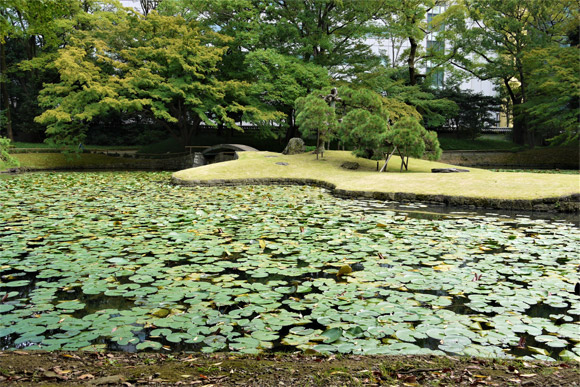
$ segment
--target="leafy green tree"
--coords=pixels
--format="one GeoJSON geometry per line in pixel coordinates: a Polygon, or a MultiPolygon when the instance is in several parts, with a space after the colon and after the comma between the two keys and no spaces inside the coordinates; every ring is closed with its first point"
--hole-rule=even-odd
{"type": "Polygon", "coordinates": [[[282,113],[280,124],[287,127],[286,140],[296,135],[297,128],[294,121],[294,100],[299,97],[305,97],[310,91],[327,86],[330,72],[334,78],[367,70],[369,60],[376,60],[366,39],[369,33],[373,33],[378,29],[371,23],[386,11],[387,0],[351,1],[323,0],[282,0],[273,2],[266,0],[176,0],[162,2],[158,8],[162,13],[183,15],[188,20],[194,20],[207,28],[211,28],[231,37],[217,76],[224,80],[243,80],[253,84],[247,102],[261,110],[271,111],[275,110],[282,113]],[[282,94],[282,88],[286,88],[287,92],[282,94]]]}
{"type": "Polygon", "coordinates": [[[316,152],[317,156],[324,153],[324,143],[333,139],[338,126],[338,121],[335,112],[335,108],[331,106],[323,99],[318,95],[310,95],[296,99],[296,109],[297,111],[296,122],[303,136],[308,137],[316,135],[317,139],[316,152]]]}
{"type": "Polygon", "coordinates": [[[321,66],[328,68],[335,78],[344,76],[356,71],[358,64],[366,67],[373,56],[367,41],[368,34],[374,34],[377,30],[373,22],[385,13],[389,11],[387,7],[389,2],[384,0],[349,1],[327,0],[281,0],[276,2],[264,1],[267,5],[264,14],[264,31],[260,41],[266,46],[276,48],[279,52],[302,58],[307,62],[312,62],[321,66]]]}
{"type": "Polygon", "coordinates": [[[42,66],[32,68],[28,62],[42,58],[46,62],[50,61],[50,57],[60,45],[64,44],[68,35],[67,31],[72,30],[74,16],[81,12],[93,9],[93,1],[68,0],[58,1],[44,1],[4,0],[0,9],[0,98],[2,102],[0,108],[5,118],[4,126],[8,137],[14,139],[14,132],[32,131],[35,126],[31,119],[40,112],[36,101],[39,90],[50,75],[43,71],[42,66]]]}
{"type": "Polygon", "coordinates": [[[529,119],[530,126],[538,133],[544,137],[550,138],[553,145],[564,145],[578,143],[580,131],[580,60],[579,62],[580,52],[578,45],[566,47],[556,46],[535,49],[525,54],[526,71],[530,73],[530,80],[528,86],[528,100],[521,106],[529,119]]]}
{"type": "Polygon", "coordinates": [[[432,18],[427,15],[433,15],[436,8],[448,2],[443,0],[391,0],[388,6],[389,12],[383,15],[382,21],[385,26],[381,31],[381,35],[391,40],[392,46],[402,46],[403,42],[408,46],[399,57],[391,52],[391,62],[394,68],[399,60],[405,61],[408,85],[414,86],[420,83],[432,73],[440,71],[442,66],[447,63],[451,55],[445,49],[445,42],[435,34],[443,28],[444,24],[442,17],[432,18]],[[422,44],[429,36],[429,42],[435,42],[432,46],[426,47],[422,44]],[[426,69],[426,72],[420,72],[421,68],[426,69]]]}
{"type": "Polygon", "coordinates": [[[335,78],[351,75],[368,67],[369,61],[378,60],[372,51],[366,37],[378,31],[375,21],[389,11],[388,5],[391,0],[344,1],[340,0],[176,0],[161,3],[159,8],[162,12],[186,14],[190,20],[198,20],[208,26],[218,27],[219,32],[234,38],[231,55],[239,56],[246,52],[258,49],[272,49],[281,54],[298,58],[305,62],[312,63],[327,68],[335,78]]]}
{"type": "Polygon", "coordinates": [[[401,169],[408,169],[409,157],[420,158],[426,155],[427,159],[436,160],[441,156],[441,151],[436,133],[432,131],[427,131],[417,120],[412,117],[404,117],[395,123],[392,129],[388,134],[388,141],[400,151],[402,162],[401,169]]]}
{"type": "Polygon", "coordinates": [[[359,157],[370,159],[382,159],[388,147],[387,141],[389,128],[388,122],[380,116],[373,114],[367,110],[363,109],[355,109],[348,112],[341,121],[339,134],[342,141],[350,144],[354,144],[353,154],[359,157]]]}
{"type": "Polygon", "coordinates": [[[458,107],[457,114],[449,118],[443,127],[461,137],[474,138],[481,134],[481,129],[487,127],[496,126],[496,119],[493,113],[499,113],[501,110],[501,100],[495,96],[488,96],[468,90],[461,90],[456,86],[434,91],[435,96],[439,98],[443,98],[454,102],[458,107]]]}
{"type": "Polygon", "coordinates": [[[305,98],[298,99],[296,103],[298,113],[297,120],[301,131],[306,136],[315,134],[320,128],[324,142],[336,138],[353,149],[353,153],[357,156],[376,160],[385,158],[389,159],[388,152],[395,146],[399,149],[399,153],[408,157],[421,157],[427,152],[429,159],[438,159],[441,153],[436,133],[425,130],[419,123],[421,116],[412,106],[406,105],[398,100],[383,96],[368,89],[357,89],[346,86],[338,87],[338,95],[341,99],[336,102],[336,108],[332,109],[322,98],[329,93],[328,89],[315,91],[305,98]],[[416,148],[420,145],[421,149],[416,148]]]}
{"type": "Polygon", "coordinates": [[[534,131],[530,129],[530,121],[524,105],[528,101],[530,94],[529,88],[532,80],[526,63],[529,59],[529,53],[538,48],[556,46],[567,42],[565,30],[571,21],[578,18],[578,6],[575,1],[567,0],[464,0],[453,6],[451,11],[454,17],[448,19],[454,33],[453,38],[449,37],[454,43],[453,49],[457,54],[453,60],[455,65],[482,79],[496,80],[502,84],[510,98],[514,116],[514,141],[519,144],[527,143],[531,145],[535,144],[534,131]]]}
{"type": "Polygon", "coordinates": [[[211,31],[202,31],[180,17],[162,16],[154,12],[146,16],[126,10],[115,12],[97,12],[86,16],[86,28],[78,31],[67,46],[59,51],[58,57],[52,64],[59,75],[59,81],[47,84],[41,93],[40,104],[48,109],[38,117],[37,121],[47,126],[47,134],[60,143],[73,144],[84,138],[89,123],[98,117],[114,112],[127,112],[142,111],[162,125],[171,134],[187,144],[202,122],[219,122],[229,127],[238,128],[232,114],[250,114],[257,110],[234,102],[244,98],[248,84],[234,80],[221,82],[216,76],[217,68],[227,47],[214,45],[219,40],[228,41],[226,37],[211,31]],[[229,96],[229,103],[224,103],[229,96]]]}
{"type": "Polygon", "coordinates": [[[442,127],[445,122],[457,114],[458,110],[457,104],[454,101],[436,96],[436,90],[430,88],[429,85],[421,84],[412,86],[408,84],[407,80],[401,68],[391,68],[384,66],[378,66],[371,69],[365,74],[361,74],[355,82],[364,88],[368,88],[381,95],[385,95],[389,102],[390,108],[388,109],[391,114],[392,119],[395,120],[400,116],[413,115],[418,119],[423,122],[425,126],[432,128],[442,127]],[[400,114],[396,114],[400,107],[406,110],[400,114]],[[414,112],[408,111],[410,107],[414,112]],[[399,107],[395,106],[396,103],[399,107]]]}
{"type": "Polygon", "coordinates": [[[252,84],[248,91],[249,103],[260,108],[260,111],[271,111],[275,113],[280,113],[288,127],[286,140],[296,135],[294,102],[299,98],[305,96],[312,90],[322,88],[330,84],[327,70],[319,66],[309,63],[305,63],[295,58],[280,54],[273,50],[258,50],[248,53],[244,62],[244,66],[248,74],[245,78],[252,84]]]}

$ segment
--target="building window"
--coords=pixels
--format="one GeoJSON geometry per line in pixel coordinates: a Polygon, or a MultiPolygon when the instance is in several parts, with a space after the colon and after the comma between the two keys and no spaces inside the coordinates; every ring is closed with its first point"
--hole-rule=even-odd
{"type": "Polygon", "coordinates": [[[438,88],[442,88],[444,85],[444,71],[440,69],[427,68],[428,80],[430,84],[434,87],[438,88]]]}
{"type": "Polygon", "coordinates": [[[445,45],[443,41],[429,40],[427,42],[427,52],[431,52],[429,51],[436,52],[440,52],[444,51],[445,47],[445,45]]]}
{"type": "Polygon", "coordinates": [[[445,30],[445,25],[443,24],[442,23],[436,31],[432,26],[432,22],[435,17],[439,15],[439,13],[435,13],[429,12],[431,13],[427,13],[427,21],[428,29],[432,32],[441,32],[445,30]]]}

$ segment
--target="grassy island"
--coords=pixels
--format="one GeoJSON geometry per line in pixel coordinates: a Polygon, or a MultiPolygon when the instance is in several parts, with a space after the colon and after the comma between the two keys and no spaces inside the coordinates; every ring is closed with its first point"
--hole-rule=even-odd
{"type": "Polygon", "coordinates": [[[378,173],[376,161],[356,158],[347,151],[329,151],[324,153],[324,158],[317,160],[313,154],[307,153],[292,156],[268,152],[241,152],[237,160],[188,169],[177,172],[173,175],[175,182],[187,184],[206,184],[215,181],[236,181],[268,179],[306,179],[320,181],[333,185],[338,190],[364,192],[395,193],[410,193],[420,195],[445,195],[472,198],[510,200],[524,199],[528,200],[569,196],[580,192],[579,175],[496,172],[475,168],[460,168],[468,169],[470,173],[431,173],[431,169],[455,167],[450,165],[411,158],[408,171],[400,172],[400,158],[395,156],[389,161],[388,173],[378,173]],[[340,167],[345,162],[356,162],[361,166],[356,170],[350,170],[340,167]]]}

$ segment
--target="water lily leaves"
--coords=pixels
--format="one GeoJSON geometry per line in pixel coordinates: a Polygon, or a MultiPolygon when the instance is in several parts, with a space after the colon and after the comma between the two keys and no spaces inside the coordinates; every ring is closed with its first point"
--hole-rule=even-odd
{"type": "Polygon", "coordinates": [[[331,328],[321,333],[321,336],[324,336],[324,342],[328,344],[328,343],[332,343],[339,339],[342,335],[342,329],[338,328],[331,328]]]}
{"type": "Polygon", "coordinates": [[[165,328],[157,328],[159,329],[155,329],[150,332],[150,337],[154,337],[167,336],[171,334],[172,334],[172,330],[165,328]]]}
{"type": "Polygon", "coordinates": [[[403,341],[406,342],[414,342],[418,339],[423,339],[427,338],[427,334],[422,332],[410,329],[401,329],[397,331],[396,331],[395,335],[398,339],[403,341]]]}
{"type": "Polygon", "coordinates": [[[549,335],[540,335],[533,338],[538,342],[541,343],[546,343],[549,347],[556,348],[562,348],[567,346],[568,345],[567,341],[560,339],[557,337],[549,335]]]}
{"type": "Polygon", "coordinates": [[[445,331],[445,329],[441,328],[430,328],[432,329],[428,329],[425,331],[426,335],[434,339],[440,340],[444,338],[446,336],[445,331]]]}
{"type": "Polygon", "coordinates": [[[205,338],[203,341],[208,347],[205,347],[205,352],[212,352],[223,349],[226,347],[226,343],[227,341],[226,337],[219,335],[213,335],[205,338]]]}
{"type": "Polygon", "coordinates": [[[251,336],[256,339],[260,341],[274,341],[278,339],[279,335],[278,334],[271,331],[254,331],[256,332],[252,332],[251,336]]]}
{"type": "Polygon", "coordinates": [[[574,352],[568,350],[564,350],[560,352],[559,355],[561,359],[567,361],[571,361],[580,362],[580,355],[574,352]]]}
{"type": "Polygon", "coordinates": [[[408,354],[456,353],[497,357],[510,355],[522,334],[541,338],[532,345],[549,351],[535,357],[557,356],[557,352],[570,351],[570,345],[579,341],[577,319],[580,309],[571,285],[579,255],[577,249],[580,233],[573,225],[541,221],[526,216],[513,220],[495,215],[423,216],[421,205],[413,204],[403,213],[387,210],[383,202],[330,199],[321,189],[304,187],[201,187],[187,189],[154,183],[170,176],[162,173],[71,174],[20,176],[0,180],[0,202],[7,203],[14,199],[5,192],[16,192],[23,198],[18,207],[3,207],[6,226],[0,229],[0,254],[0,296],[10,294],[0,305],[0,332],[6,333],[7,348],[22,345],[52,350],[80,348],[142,350],[172,349],[213,351],[224,350],[252,353],[269,350],[281,344],[319,353],[408,354]],[[39,205],[51,211],[44,217],[35,216],[39,205]],[[29,193],[43,192],[42,203],[29,193]],[[82,201],[84,211],[70,211],[82,201]],[[111,189],[100,191],[104,183],[111,189]]]}
{"type": "Polygon", "coordinates": [[[10,288],[27,286],[30,282],[30,280],[16,280],[12,281],[4,282],[0,284],[2,287],[6,287],[10,288]]]}
{"type": "Polygon", "coordinates": [[[445,335],[440,341],[439,349],[449,353],[457,354],[462,353],[466,346],[471,345],[471,340],[467,337],[455,335],[445,335]]]}
{"type": "Polygon", "coordinates": [[[77,300],[73,300],[69,301],[63,301],[59,302],[56,306],[56,308],[68,310],[79,310],[84,308],[85,304],[77,300]]]}
{"type": "Polygon", "coordinates": [[[531,352],[546,356],[548,359],[550,354],[546,349],[532,346],[528,346],[527,349],[529,349],[531,352]]]}
{"type": "Polygon", "coordinates": [[[178,332],[176,333],[171,333],[167,335],[166,336],[166,340],[173,343],[178,343],[184,340],[186,340],[191,339],[191,335],[187,333],[178,332]]]}
{"type": "Polygon", "coordinates": [[[14,305],[6,304],[0,304],[0,313],[3,313],[8,312],[14,309],[15,308],[14,305]]]}
{"type": "Polygon", "coordinates": [[[338,350],[338,347],[333,345],[323,344],[318,344],[313,346],[310,348],[316,352],[323,354],[327,354],[335,352],[338,350]]]}
{"type": "Polygon", "coordinates": [[[233,340],[229,345],[230,349],[234,350],[241,353],[254,354],[260,352],[259,348],[261,344],[259,340],[249,337],[241,337],[233,340]]]}
{"type": "Polygon", "coordinates": [[[140,343],[136,345],[136,349],[139,350],[148,350],[146,349],[158,350],[162,348],[162,344],[158,342],[146,340],[146,341],[140,343]]]}
{"type": "Polygon", "coordinates": [[[373,337],[378,338],[386,337],[391,335],[394,333],[394,329],[388,326],[382,326],[378,325],[380,326],[372,326],[368,328],[366,332],[369,336],[373,337]]]}

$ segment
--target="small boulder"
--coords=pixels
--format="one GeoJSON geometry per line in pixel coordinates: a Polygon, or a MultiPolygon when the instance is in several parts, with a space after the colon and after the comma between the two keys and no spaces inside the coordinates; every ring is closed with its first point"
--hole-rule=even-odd
{"type": "Polygon", "coordinates": [[[286,155],[291,155],[303,153],[305,150],[304,141],[300,138],[296,138],[296,137],[290,139],[288,144],[282,153],[286,155]]]}
{"type": "Polygon", "coordinates": [[[276,162],[277,165],[280,165],[285,166],[290,165],[288,163],[284,162],[276,162]]]}
{"type": "Polygon", "coordinates": [[[0,171],[0,173],[12,174],[16,174],[20,172],[20,169],[18,168],[9,168],[9,169],[2,171],[0,171]]]}
{"type": "Polygon", "coordinates": [[[202,166],[207,164],[207,161],[201,152],[195,152],[194,156],[193,157],[193,163],[192,167],[197,167],[202,166]]]}
{"type": "Polygon", "coordinates": [[[352,170],[357,170],[359,167],[359,163],[355,162],[344,162],[341,166],[341,168],[352,170]]]}

